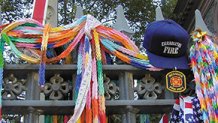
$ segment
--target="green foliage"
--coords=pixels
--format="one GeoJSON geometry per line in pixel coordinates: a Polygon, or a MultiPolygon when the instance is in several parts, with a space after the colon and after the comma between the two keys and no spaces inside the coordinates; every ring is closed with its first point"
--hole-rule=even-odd
{"type": "MultiPolygon", "coordinates": [[[[124,7],[125,13],[124,13],[129,25],[134,32],[135,30],[135,34],[133,36],[133,40],[136,41],[141,41],[143,37],[143,34],[146,28],[147,24],[155,20],[155,8],[159,5],[161,6],[163,11],[163,16],[164,14],[165,18],[169,18],[173,17],[173,14],[172,14],[177,2],[177,0],[165,0],[164,4],[161,4],[160,1],[154,0],[77,0],[77,5],[78,4],[81,5],[84,9],[84,14],[90,14],[92,15],[102,22],[104,25],[111,26],[115,23],[116,19],[116,13],[115,9],[118,5],[122,5],[124,7]]],[[[64,20],[67,21],[72,21],[72,17],[76,16],[75,15],[75,9],[74,9],[70,12],[65,12],[71,14],[68,18],[61,18],[59,22],[63,25],[63,19],[71,19],[69,20],[64,20]]],[[[75,8],[76,4],[76,3],[72,3],[72,1],[68,1],[68,2],[71,7],[69,8],[75,8]]],[[[60,11],[63,11],[64,7],[60,7],[60,11]]],[[[67,0],[64,0],[62,4],[64,4],[64,2],[67,2],[67,0]]]]}
{"type": "Polygon", "coordinates": [[[1,9],[2,11],[1,15],[2,17],[3,23],[7,23],[10,22],[24,18],[29,18],[31,14],[31,12],[27,10],[31,10],[32,6],[33,0],[0,0],[1,9]]]}
{"type": "Polygon", "coordinates": [[[73,22],[74,17],[75,19],[75,15],[76,9],[75,2],[71,0],[59,0],[58,3],[58,25],[65,25],[73,22]]]}
{"type": "Polygon", "coordinates": [[[176,15],[173,14],[173,12],[178,0],[165,0],[165,2],[162,6],[162,8],[163,14],[165,18],[173,18],[174,19],[176,15]]]}
{"type": "MultiPolygon", "coordinates": [[[[104,24],[108,26],[111,26],[115,23],[116,19],[116,13],[115,9],[118,5],[122,5],[124,8],[125,12],[124,14],[128,21],[128,23],[131,28],[135,33],[133,36],[134,41],[141,41],[143,37],[143,34],[146,28],[147,24],[155,20],[155,8],[159,5],[161,6],[163,13],[164,17],[167,18],[172,18],[174,14],[172,14],[177,2],[177,0],[161,0],[164,1],[163,5],[160,1],[156,0],[77,0],[77,2],[74,1],[76,0],[59,0],[58,3],[58,25],[64,25],[70,23],[72,23],[75,16],[76,6],[76,4],[80,4],[84,9],[84,14],[90,14],[97,18],[99,20],[104,24]]],[[[26,18],[30,17],[31,13],[31,11],[33,0],[0,0],[1,5],[2,7],[2,11],[3,23],[10,22],[21,19],[22,18],[26,18]]]]}

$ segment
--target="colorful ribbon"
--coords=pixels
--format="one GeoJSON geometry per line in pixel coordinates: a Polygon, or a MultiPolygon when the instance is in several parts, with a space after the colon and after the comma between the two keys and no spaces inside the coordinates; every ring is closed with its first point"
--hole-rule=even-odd
{"type": "MultiPolygon", "coordinates": [[[[40,64],[39,75],[39,84],[42,88],[45,83],[45,67],[46,63],[53,63],[67,57],[74,50],[77,45],[80,45],[79,48],[77,66],[77,76],[76,80],[74,98],[75,106],[74,113],[68,123],[74,123],[84,119],[80,119],[81,115],[85,113],[85,119],[91,119],[90,123],[99,123],[97,122],[106,123],[105,104],[103,80],[103,75],[102,64],[106,62],[106,53],[112,54],[128,64],[141,68],[149,70],[161,70],[154,67],[150,64],[146,55],[140,54],[139,50],[132,40],[120,32],[108,27],[103,26],[99,21],[90,15],[87,15],[82,17],[73,23],[63,26],[52,28],[49,25],[43,26],[39,23],[33,20],[29,19],[14,22],[6,25],[0,26],[2,28],[1,37],[1,43],[4,44],[4,41],[18,57],[28,62],[33,63],[40,64]],[[66,46],[63,52],[62,52],[56,56],[48,56],[47,50],[55,48],[61,46],[66,46]],[[31,55],[26,53],[31,51],[31,55]]],[[[0,62],[1,69],[0,74],[1,80],[2,82],[3,62],[3,57],[4,56],[0,55],[0,62]]],[[[3,47],[0,51],[0,54],[3,52],[3,47]]]]}

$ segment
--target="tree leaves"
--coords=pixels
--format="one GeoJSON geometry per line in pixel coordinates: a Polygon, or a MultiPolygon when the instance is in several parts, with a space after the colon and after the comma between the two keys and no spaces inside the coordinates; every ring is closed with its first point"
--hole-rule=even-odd
{"type": "Polygon", "coordinates": [[[2,17],[3,23],[6,23],[21,19],[22,18],[26,18],[30,17],[31,12],[28,10],[31,10],[32,6],[33,0],[24,0],[26,1],[22,0],[0,0],[1,9],[2,13],[1,15],[2,17]]]}
{"type": "MultiPolygon", "coordinates": [[[[64,25],[70,23],[72,23],[74,18],[75,18],[76,6],[78,4],[82,6],[84,10],[84,14],[90,14],[92,15],[102,22],[104,25],[111,26],[116,22],[116,13],[115,9],[118,5],[122,5],[124,7],[125,13],[124,13],[129,25],[134,32],[135,30],[135,34],[133,36],[133,40],[141,42],[143,38],[143,34],[146,28],[147,24],[155,20],[155,9],[159,4],[161,7],[165,18],[168,18],[177,17],[173,15],[173,11],[176,5],[177,1],[178,0],[165,0],[161,4],[160,0],[77,0],[77,2],[74,1],[76,0],[59,0],[58,3],[58,25],[64,25]]],[[[3,23],[11,22],[22,18],[26,18],[30,17],[33,0],[0,0],[0,4],[2,7],[2,13],[3,23]]]]}

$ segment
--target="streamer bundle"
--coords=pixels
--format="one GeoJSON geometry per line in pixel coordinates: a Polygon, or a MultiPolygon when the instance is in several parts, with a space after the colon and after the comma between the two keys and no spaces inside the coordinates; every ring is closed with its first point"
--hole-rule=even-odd
{"type": "Polygon", "coordinates": [[[217,76],[218,70],[218,57],[216,45],[212,42],[209,36],[207,36],[206,32],[202,32],[201,30],[197,30],[193,33],[192,37],[194,42],[190,50],[190,55],[191,65],[192,71],[193,71],[196,84],[196,92],[200,102],[201,108],[203,115],[203,119],[205,123],[217,123],[218,121],[218,109],[217,105],[218,93],[218,80],[217,76]]]}
{"type": "MultiPolygon", "coordinates": [[[[51,63],[56,62],[63,58],[67,57],[78,44],[79,46],[77,68],[77,74],[75,92],[75,106],[74,113],[68,123],[73,123],[82,120],[86,119],[86,121],[94,122],[95,123],[99,122],[103,123],[106,122],[105,109],[105,103],[103,81],[103,77],[102,64],[105,59],[105,52],[114,55],[123,61],[129,64],[137,67],[146,69],[151,70],[158,70],[150,64],[146,56],[139,53],[139,50],[134,43],[126,36],[118,31],[108,27],[103,26],[100,22],[90,15],[82,17],[75,22],[67,25],[54,28],[51,28],[49,25],[43,26],[39,23],[33,20],[29,19],[14,22],[7,25],[2,26],[1,37],[1,45],[0,54],[2,54],[3,50],[4,42],[9,45],[13,52],[20,58],[30,63],[40,64],[39,75],[39,84],[42,88],[45,83],[45,67],[46,63],[51,63]],[[58,47],[65,45],[66,49],[58,55],[53,57],[47,57],[47,50],[58,47]],[[24,49],[27,51],[31,52],[31,55],[24,52],[19,49],[24,49]],[[84,117],[80,116],[85,113],[84,117]]],[[[3,65],[3,57],[4,56],[0,55],[0,64],[1,69],[0,76],[2,81],[3,65]]],[[[0,85],[3,83],[0,81],[0,85]]]]}

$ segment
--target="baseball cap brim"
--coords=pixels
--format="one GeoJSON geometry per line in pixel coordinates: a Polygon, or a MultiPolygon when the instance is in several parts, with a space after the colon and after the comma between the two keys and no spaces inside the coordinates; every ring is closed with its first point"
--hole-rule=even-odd
{"type": "Polygon", "coordinates": [[[156,55],[148,51],[145,52],[147,53],[149,60],[150,64],[151,64],[155,67],[167,69],[172,69],[176,68],[179,69],[189,69],[188,62],[188,60],[186,56],[176,57],[178,58],[173,57],[175,58],[164,57],[156,55]]]}

